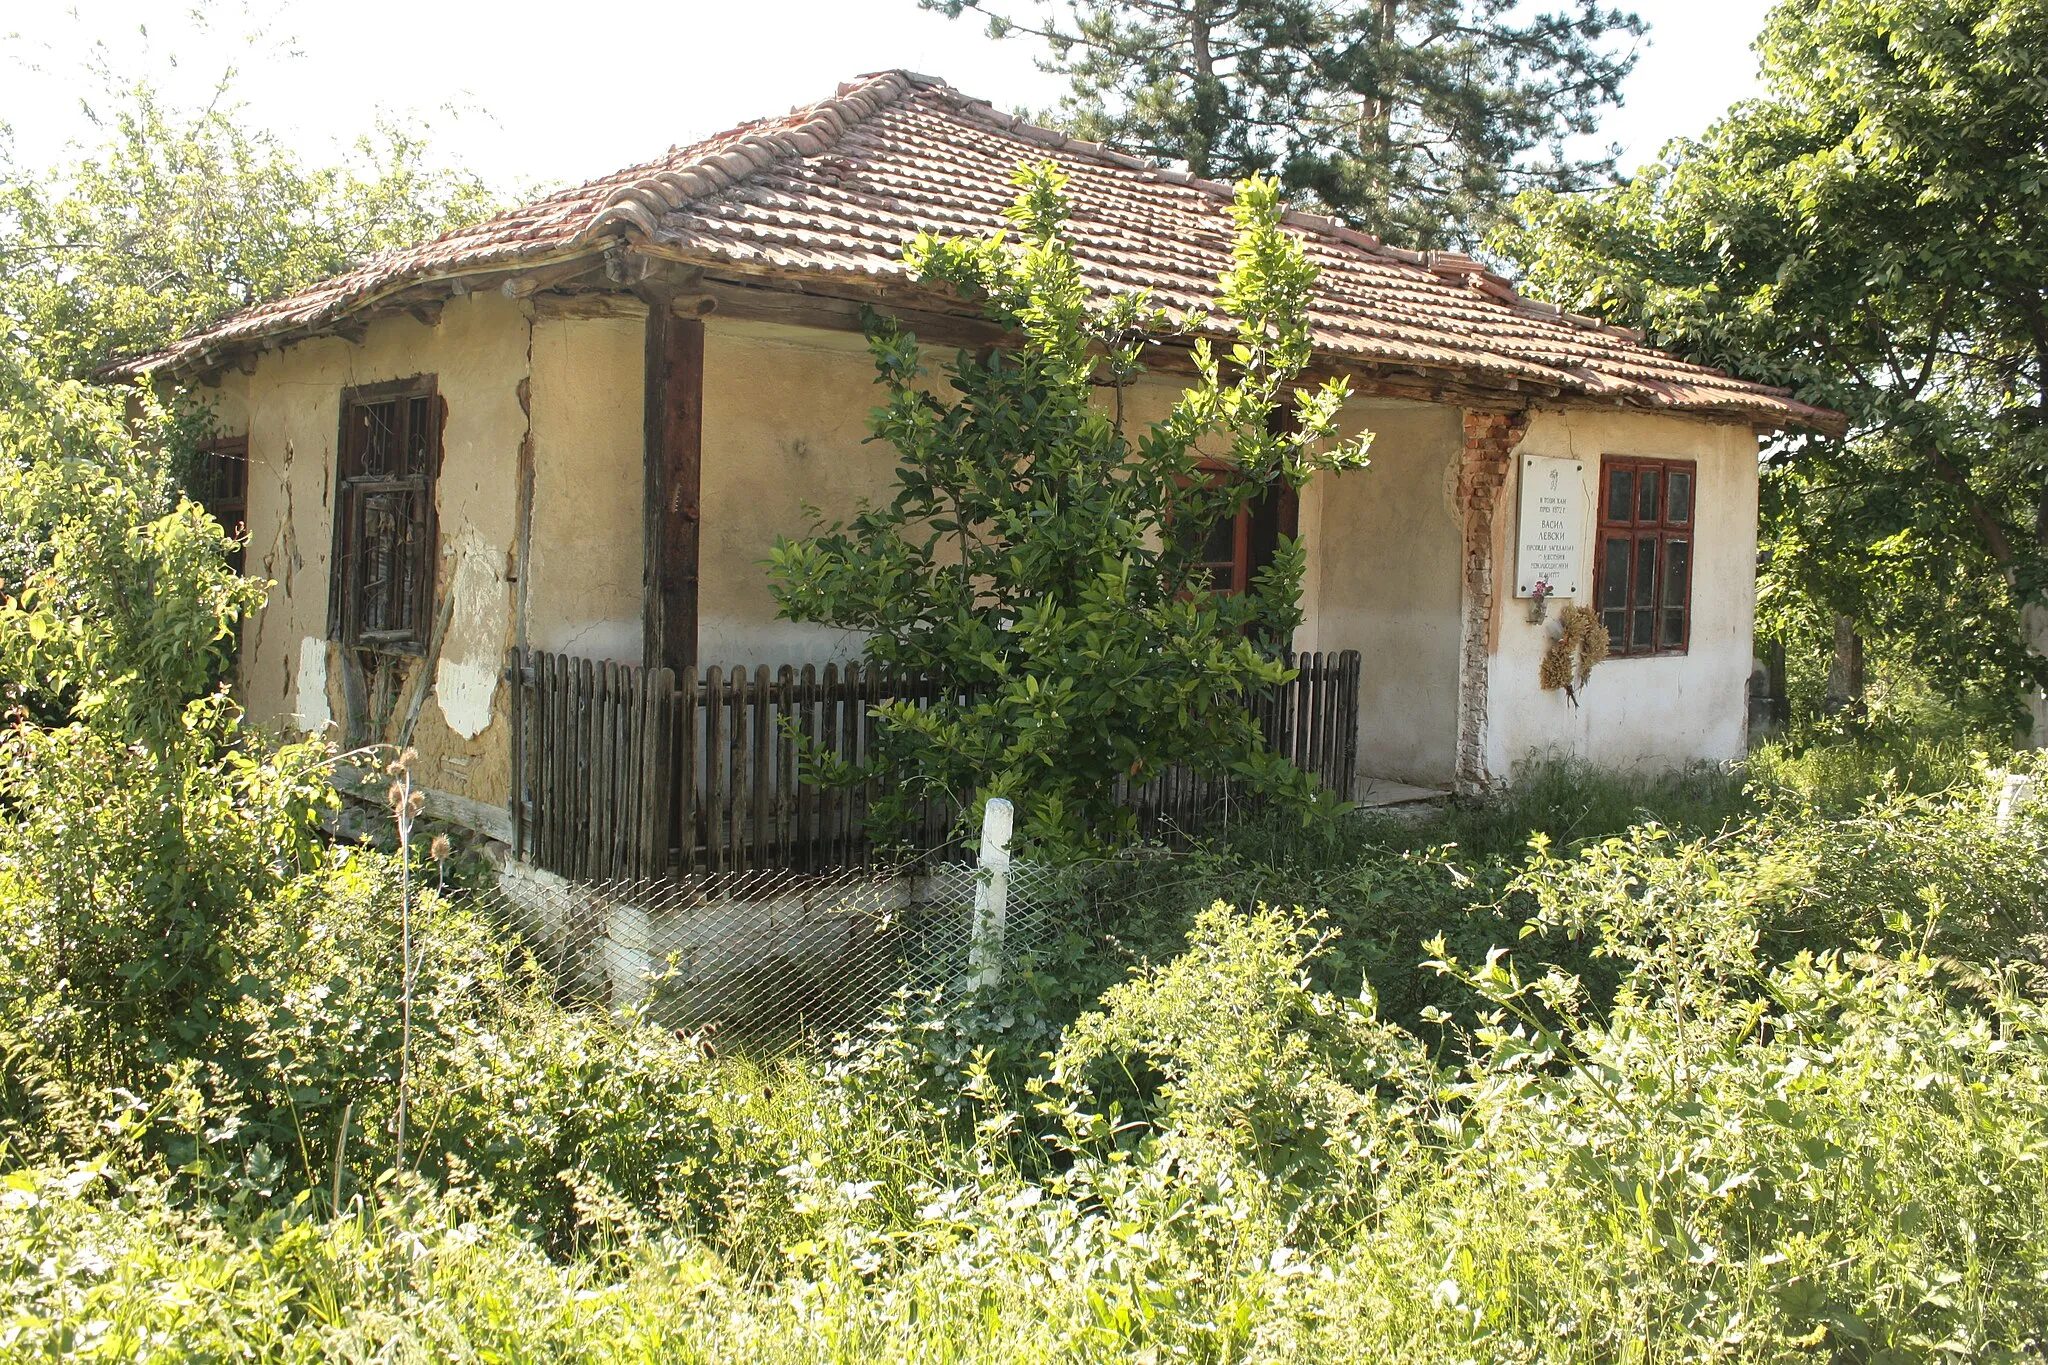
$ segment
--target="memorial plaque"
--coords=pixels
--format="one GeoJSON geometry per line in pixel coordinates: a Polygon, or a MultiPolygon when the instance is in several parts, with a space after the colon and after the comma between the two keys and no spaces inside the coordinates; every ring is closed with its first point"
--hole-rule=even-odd
{"type": "Polygon", "coordinates": [[[1583,460],[1523,455],[1521,469],[1516,597],[1530,597],[1538,581],[1548,583],[1550,596],[1578,600],[1582,595],[1589,497],[1583,460]]]}

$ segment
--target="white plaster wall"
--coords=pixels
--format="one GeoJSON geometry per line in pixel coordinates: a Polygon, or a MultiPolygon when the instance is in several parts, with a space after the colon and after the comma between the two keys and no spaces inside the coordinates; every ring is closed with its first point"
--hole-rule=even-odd
{"type": "MultiPolygon", "coordinates": [[[[1534,757],[1577,757],[1613,769],[1661,770],[1699,760],[1736,760],[1746,752],[1747,684],[1753,667],[1757,494],[1757,442],[1751,428],[1671,417],[1567,410],[1535,413],[1501,494],[1495,528],[1496,600],[1488,674],[1486,762],[1493,778],[1511,777],[1515,766],[1534,757]],[[1513,597],[1515,528],[1521,454],[1582,458],[1593,473],[1605,454],[1690,459],[1698,461],[1691,637],[1688,654],[1610,659],[1597,666],[1576,708],[1564,693],[1540,688],[1537,669],[1556,622],[1528,623],[1525,600],[1513,597]]],[[[1597,522],[1597,503],[1589,504],[1583,601],[1592,601],[1591,542],[1597,522]]]]}

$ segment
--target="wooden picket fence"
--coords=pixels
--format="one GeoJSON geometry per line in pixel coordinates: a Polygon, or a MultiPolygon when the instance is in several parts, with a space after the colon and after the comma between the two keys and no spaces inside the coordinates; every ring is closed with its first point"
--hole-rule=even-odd
{"type": "MultiPolygon", "coordinates": [[[[929,705],[944,685],[929,676],[894,674],[855,663],[672,671],[516,650],[508,670],[513,683],[513,824],[516,856],[578,881],[701,875],[776,869],[815,871],[866,864],[875,854],[865,826],[877,789],[825,787],[808,780],[798,758],[807,747],[859,764],[870,756],[875,737],[874,709],[887,700],[929,705]]],[[[1349,651],[1291,659],[1299,676],[1253,703],[1271,743],[1340,800],[1351,797],[1356,756],[1360,655],[1349,651]]],[[[1172,839],[1211,827],[1233,809],[1230,782],[1175,770],[1124,794],[1147,834],[1172,839]]],[[[927,851],[945,842],[958,812],[932,800],[911,842],[927,851]]]]}

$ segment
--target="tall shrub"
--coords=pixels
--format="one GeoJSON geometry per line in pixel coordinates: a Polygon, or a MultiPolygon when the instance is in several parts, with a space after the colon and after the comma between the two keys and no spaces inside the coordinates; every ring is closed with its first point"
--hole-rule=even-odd
{"type": "Polygon", "coordinates": [[[1234,776],[1260,792],[1306,802],[1308,780],[1266,749],[1245,697],[1290,675],[1273,654],[1297,626],[1303,547],[1288,538],[1244,594],[1219,591],[1200,566],[1207,532],[1278,487],[1301,488],[1315,471],[1363,467],[1367,438],[1337,442],[1335,416],[1348,392],[1341,380],[1289,393],[1312,352],[1305,312],[1317,272],[1280,224],[1283,207],[1275,181],[1244,181],[1232,211],[1239,232],[1219,296],[1237,334],[1225,357],[1198,336],[1193,351],[1198,377],[1165,419],[1133,434],[1122,402],[1168,322],[1143,292],[1092,300],[1065,234],[1064,175],[1048,162],[1018,170],[1019,196],[1007,215],[1018,233],[977,241],[918,238],[907,257],[922,278],[978,299],[1010,338],[979,353],[958,352],[932,384],[917,339],[894,321],[871,314],[865,329],[886,399],[871,415],[872,432],[900,452],[893,500],[773,547],[770,582],[782,616],[863,632],[871,663],[938,674],[951,686],[927,707],[884,705],[874,763],[840,779],[890,778],[877,816],[885,828],[908,822],[924,799],[940,798],[973,815],[989,796],[1022,797],[1026,841],[1087,846],[1126,834],[1131,818],[1113,800],[1119,779],[1141,782],[1174,764],[1234,776]]]}

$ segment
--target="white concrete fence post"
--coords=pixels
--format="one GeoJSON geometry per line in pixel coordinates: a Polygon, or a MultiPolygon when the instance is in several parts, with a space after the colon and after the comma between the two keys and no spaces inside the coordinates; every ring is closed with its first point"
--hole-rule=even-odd
{"type": "Polygon", "coordinates": [[[969,960],[971,979],[978,989],[996,985],[1001,978],[1007,902],[1007,884],[1010,865],[1009,843],[1013,832],[1014,810],[1011,801],[995,797],[986,802],[980,845],[969,960]]]}

